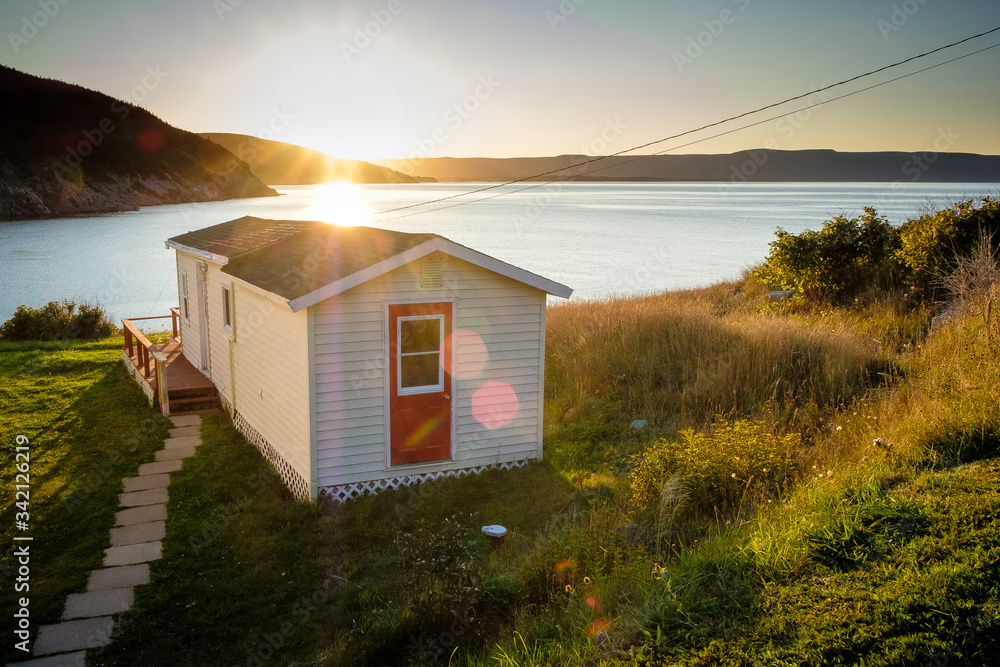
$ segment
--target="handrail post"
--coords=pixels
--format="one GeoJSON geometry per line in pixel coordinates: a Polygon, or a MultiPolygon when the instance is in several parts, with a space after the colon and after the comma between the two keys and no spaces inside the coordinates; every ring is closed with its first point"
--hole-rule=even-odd
{"type": "Polygon", "coordinates": [[[169,392],[167,378],[166,357],[161,353],[154,353],[157,389],[161,411],[164,416],[170,416],[169,397],[169,392]]]}

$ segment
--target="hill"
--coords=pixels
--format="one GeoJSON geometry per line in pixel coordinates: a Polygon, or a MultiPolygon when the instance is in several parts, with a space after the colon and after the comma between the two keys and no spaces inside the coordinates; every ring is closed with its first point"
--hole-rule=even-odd
{"type": "Polygon", "coordinates": [[[1000,182],[1000,157],[965,153],[843,152],[828,150],[788,151],[760,149],[727,154],[653,155],[637,160],[635,155],[611,157],[589,165],[581,166],[591,156],[577,155],[524,158],[430,158],[419,160],[381,160],[379,164],[431,177],[443,182],[472,181],[504,181],[528,178],[538,173],[557,172],[538,180],[564,179],[586,181],[687,181],[886,182],[1000,182]]]}
{"type": "Polygon", "coordinates": [[[275,185],[317,184],[335,180],[347,181],[355,183],[415,183],[434,179],[418,178],[384,167],[361,161],[339,159],[324,153],[296,145],[239,134],[223,133],[201,133],[201,136],[218,144],[248,162],[253,172],[266,183],[275,185]]]}
{"type": "MultiPolygon", "coordinates": [[[[60,81],[37,77],[0,65],[0,152],[0,220],[133,210],[141,206],[278,195],[252,174],[248,165],[219,146],[194,134],[171,126],[144,109],[93,90],[60,81]]],[[[147,78],[155,82],[155,70],[147,78]]]]}

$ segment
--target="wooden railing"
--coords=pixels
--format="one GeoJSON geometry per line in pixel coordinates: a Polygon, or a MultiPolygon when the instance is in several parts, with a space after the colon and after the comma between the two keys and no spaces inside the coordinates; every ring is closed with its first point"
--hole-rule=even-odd
{"type": "Polygon", "coordinates": [[[171,315],[123,319],[124,351],[156,393],[163,414],[169,417],[169,403],[166,368],[167,358],[133,323],[133,321],[171,318],[173,339],[177,340],[178,334],[178,322],[179,312],[175,309],[171,309],[171,315]]]}

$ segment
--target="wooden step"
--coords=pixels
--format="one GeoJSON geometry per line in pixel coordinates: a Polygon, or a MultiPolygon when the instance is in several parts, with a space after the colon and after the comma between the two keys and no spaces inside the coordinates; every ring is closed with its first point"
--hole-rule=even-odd
{"type": "Polygon", "coordinates": [[[170,398],[169,402],[172,409],[176,406],[211,403],[213,404],[217,404],[217,398],[214,395],[210,396],[175,398],[170,398]]]}

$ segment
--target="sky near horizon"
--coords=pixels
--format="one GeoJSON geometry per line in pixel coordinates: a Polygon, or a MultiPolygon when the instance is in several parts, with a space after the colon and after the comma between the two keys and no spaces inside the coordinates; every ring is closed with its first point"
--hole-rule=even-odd
{"type": "MultiPolygon", "coordinates": [[[[416,157],[500,157],[610,153],[687,130],[832,83],[1000,25],[1000,3],[995,0],[707,0],[358,0],[351,2],[305,0],[6,0],[0,6],[0,62],[28,73],[76,83],[143,106],[171,124],[188,130],[243,133],[307,146],[339,157],[369,160],[416,157]]],[[[1000,47],[827,105],[716,138],[709,135],[800,108],[804,102],[641,151],[647,153],[676,147],[675,153],[721,153],[752,148],[935,151],[1000,154],[1000,47]]],[[[832,96],[881,82],[1000,42],[998,32],[831,92],[832,96]]]]}

